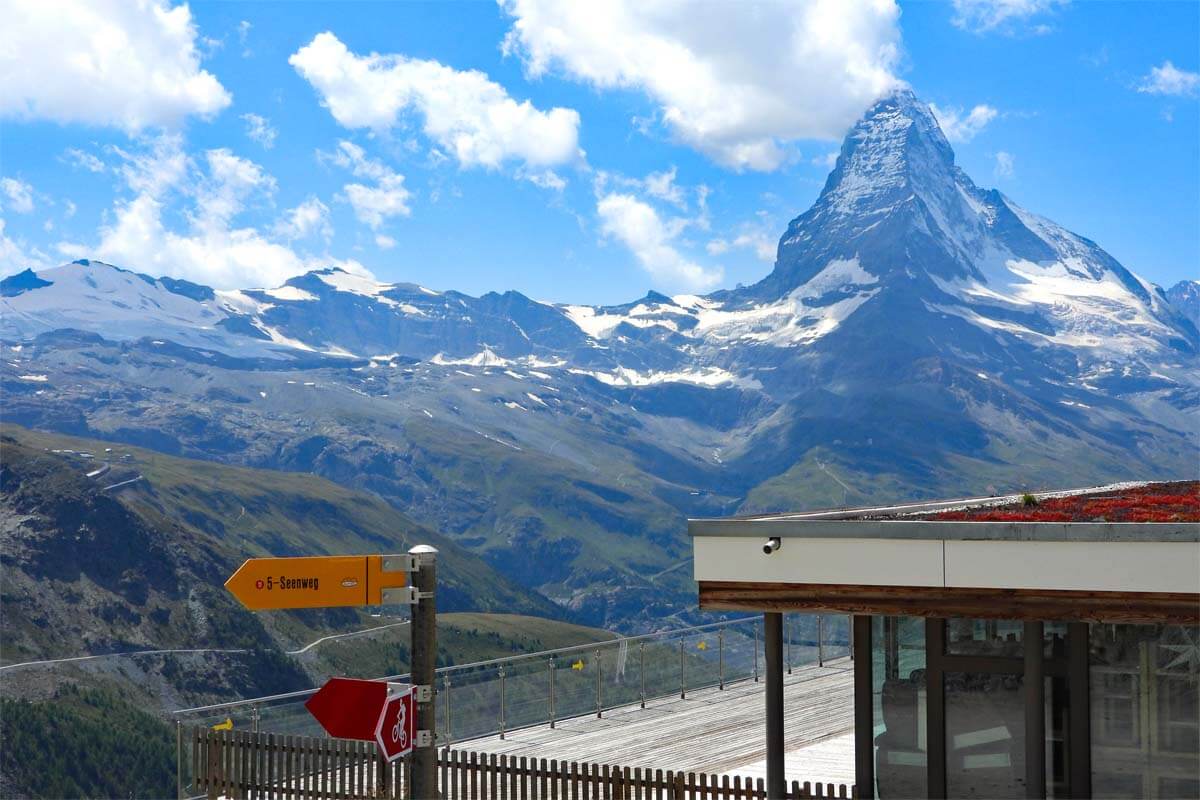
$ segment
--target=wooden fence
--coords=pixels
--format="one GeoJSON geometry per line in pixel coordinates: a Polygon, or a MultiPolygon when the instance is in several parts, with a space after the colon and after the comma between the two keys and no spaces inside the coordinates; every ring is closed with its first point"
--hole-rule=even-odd
{"type": "MultiPolygon", "coordinates": [[[[194,728],[189,734],[194,789],[210,798],[238,800],[401,800],[408,797],[404,760],[388,764],[378,756],[374,743],[356,741],[194,728]]],[[[439,787],[444,800],[765,800],[764,780],[711,774],[540,759],[444,749],[438,751],[439,787]]],[[[786,800],[805,798],[854,798],[853,786],[792,781],[786,800]]]]}

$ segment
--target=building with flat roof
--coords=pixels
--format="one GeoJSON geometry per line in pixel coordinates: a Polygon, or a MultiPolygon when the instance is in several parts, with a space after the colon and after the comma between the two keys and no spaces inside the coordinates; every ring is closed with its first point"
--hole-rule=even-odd
{"type": "Polygon", "coordinates": [[[766,705],[768,797],[783,797],[783,720],[781,618],[783,611],[853,614],[854,664],[855,774],[859,798],[1200,797],[1200,482],[1122,484],[1085,490],[846,510],[689,521],[702,610],[764,612],[767,679],[766,705]]]}

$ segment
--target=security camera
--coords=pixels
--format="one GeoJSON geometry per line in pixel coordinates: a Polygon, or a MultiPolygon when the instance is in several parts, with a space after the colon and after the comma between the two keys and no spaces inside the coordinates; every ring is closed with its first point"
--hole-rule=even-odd
{"type": "Polygon", "coordinates": [[[771,537],[763,544],[763,553],[769,555],[781,548],[781,539],[778,537],[771,537]]]}

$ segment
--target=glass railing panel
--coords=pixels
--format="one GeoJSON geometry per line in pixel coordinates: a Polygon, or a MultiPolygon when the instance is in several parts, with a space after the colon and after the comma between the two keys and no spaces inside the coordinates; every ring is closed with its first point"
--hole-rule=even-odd
{"type": "Polygon", "coordinates": [[[569,653],[556,659],[555,678],[555,715],[558,720],[594,713],[597,707],[597,676],[602,677],[605,666],[604,653],[592,650],[569,653]]]}
{"type": "Polygon", "coordinates": [[[687,690],[692,691],[719,685],[720,681],[720,661],[721,635],[716,628],[687,635],[681,638],[684,667],[684,682],[687,690]]]}
{"type": "MultiPolygon", "coordinates": [[[[743,680],[753,680],[756,673],[755,648],[759,645],[757,633],[758,627],[756,622],[745,622],[726,627],[724,635],[725,675],[726,684],[743,680]]],[[[762,670],[761,660],[757,662],[757,669],[762,670]]]]}
{"type": "Polygon", "coordinates": [[[829,615],[824,617],[823,627],[824,631],[823,650],[825,661],[849,657],[852,632],[851,616],[846,615],[829,615]]]}
{"type": "Polygon", "coordinates": [[[498,664],[472,668],[452,670],[449,690],[439,687],[443,692],[437,699],[451,708],[451,718],[453,741],[459,741],[496,732],[500,727],[500,685],[498,664]]]}
{"type": "Polygon", "coordinates": [[[550,660],[546,658],[519,660],[505,666],[505,729],[510,730],[548,722],[550,713],[550,660]]]}
{"type": "Polygon", "coordinates": [[[677,638],[665,638],[647,641],[644,645],[644,675],[646,698],[650,699],[679,695],[681,690],[679,647],[677,638]]]}

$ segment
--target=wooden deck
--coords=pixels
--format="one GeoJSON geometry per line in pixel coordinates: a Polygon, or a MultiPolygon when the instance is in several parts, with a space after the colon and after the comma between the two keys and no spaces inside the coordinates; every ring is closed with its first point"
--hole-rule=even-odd
{"type": "MultiPolygon", "coordinates": [[[[544,725],[508,732],[503,740],[496,735],[455,743],[454,749],[571,761],[584,761],[666,769],[759,776],[765,774],[765,747],[764,684],[745,681],[720,690],[713,688],[688,693],[686,700],[675,697],[648,701],[645,710],[636,705],[607,710],[601,719],[594,715],[559,721],[554,729],[544,725]]],[[[841,660],[824,665],[796,668],[784,680],[786,771],[788,780],[835,782],[850,784],[854,781],[852,661],[841,660]]]]}

